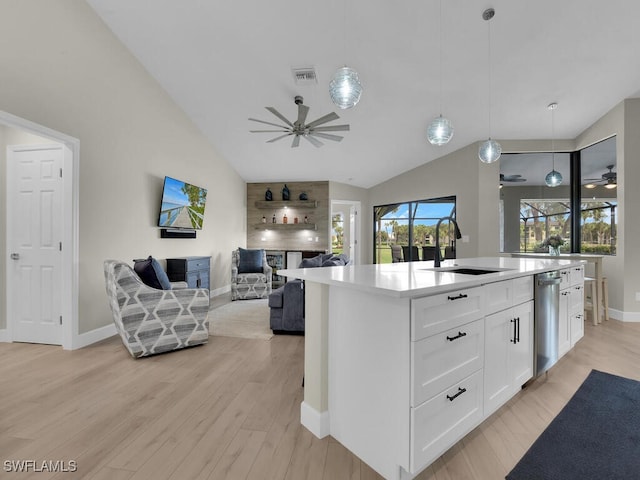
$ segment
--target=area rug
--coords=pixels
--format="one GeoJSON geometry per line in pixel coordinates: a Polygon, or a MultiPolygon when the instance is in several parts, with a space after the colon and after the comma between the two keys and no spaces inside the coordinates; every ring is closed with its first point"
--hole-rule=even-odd
{"type": "Polygon", "coordinates": [[[640,382],[598,371],[592,370],[587,378],[567,404],[535,442],[516,466],[507,476],[507,480],[627,480],[640,478],[640,382]]]}
{"type": "Polygon", "coordinates": [[[252,300],[244,300],[231,302],[209,311],[210,335],[215,336],[221,336],[260,339],[268,340],[273,337],[269,322],[269,308],[267,299],[256,299],[252,300]]]}

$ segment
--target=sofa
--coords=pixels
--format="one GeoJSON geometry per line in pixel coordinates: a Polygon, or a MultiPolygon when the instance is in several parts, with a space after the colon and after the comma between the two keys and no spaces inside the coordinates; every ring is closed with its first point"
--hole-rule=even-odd
{"type": "Polygon", "coordinates": [[[107,295],[115,326],[125,347],[134,358],[143,357],[207,343],[209,336],[209,323],[207,318],[209,309],[209,290],[184,288],[176,289],[177,285],[167,285],[163,288],[157,288],[145,284],[137,273],[126,263],[115,260],[105,260],[104,271],[107,295]]]}
{"type": "MultiPolygon", "coordinates": [[[[305,306],[304,283],[301,279],[291,279],[270,294],[268,303],[270,308],[270,327],[274,334],[304,334],[305,328],[304,310],[305,306]]],[[[320,254],[318,256],[302,260],[297,268],[312,268],[348,265],[350,262],[348,257],[343,254],[336,255],[332,254],[320,254]]]]}

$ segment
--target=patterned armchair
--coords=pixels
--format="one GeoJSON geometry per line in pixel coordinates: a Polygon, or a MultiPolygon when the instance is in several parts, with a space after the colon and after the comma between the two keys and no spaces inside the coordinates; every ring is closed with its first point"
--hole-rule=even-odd
{"type": "MultiPolygon", "coordinates": [[[[232,252],[231,277],[231,285],[232,301],[243,299],[267,298],[272,290],[272,267],[267,264],[266,251],[262,250],[262,260],[260,270],[247,273],[239,273],[243,270],[240,266],[240,249],[237,249],[232,252]]],[[[252,252],[248,249],[247,252],[252,252]]]]}
{"type": "Polygon", "coordinates": [[[108,259],[104,264],[104,272],[107,292],[115,326],[126,348],[134,358],[152,355],[206,343],[209,336],[209,325],[207,317],[209,309],[209,291],[205,289],[193,289],[159,290],[145,285],[131,267],[123,262],[108,259]]]}

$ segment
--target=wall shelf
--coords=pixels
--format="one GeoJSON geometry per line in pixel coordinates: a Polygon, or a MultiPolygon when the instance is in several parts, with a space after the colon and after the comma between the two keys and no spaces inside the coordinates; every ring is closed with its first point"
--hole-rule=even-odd
{"type": "Polygon", "coordinates": [[[254,227],[257,230],[317,230],[316,224],[308,223],[297,223],[299,224],[291,223],[284,224],[280,223],[262,223],[258,224],[255,224],[254,227]]]}
{"type": "Polygon", "coordinates": [[[255,201],[255,207],[259,209],[281,209],[286,207],[293,208],[309,208],[309,209],[317,207],[317,201],[313,200],[298,200],[278,201],[275,200],[271,201],[255,201]]]}

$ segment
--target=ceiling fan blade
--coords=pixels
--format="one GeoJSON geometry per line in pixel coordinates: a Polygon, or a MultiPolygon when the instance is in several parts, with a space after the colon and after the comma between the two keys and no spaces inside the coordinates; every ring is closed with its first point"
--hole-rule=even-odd
{"type": "Polygon", "coordinates": [[[281,114],[274,108],[272,107],[265,107],[267,110],[280,119],[288,125],[293,127],[293,124],[281,114]]]}
{"type": "Polygon", "coordinates": [[[309,107],[306,106],[302,104],[298,104],[298,118],[296,122],[296,124],[300,125],[304,125],[306,120],[307,115],[309,111],[309,107]]]}
{"type": "Polygon", "coordinates": [[[283,129],[281,130],[251,130],[248,132],[253,133],[258,133],[275,132],[289,132],[289,130],[283,129]]]}
{"type": "Polygon", "coordinates": [[[350,129],[350,125],[346,124],[348,125],[344,125],[322,126],[313,128],[313,131],[349,131],[350,129]]]}
{"type": "Polygon", "coordinates": [[[257,122],[265,124],[282,128],[288,128],[285,126],[281,125],[253,118],[248,118],[248,120],[257,122]]]}
{"type": "Polygon", "coordinates": [[[334,141],[341,141],[344,137],[336,135],[328,134],[318,132],[314,132],[309,135],[311,135],[334,141]]]}
{"type": "Polygon", "coordinates": [[[331,112],[331,113],[319,118],[305,126],[308,128],[312,128],[319,125],[326,123],[330,121],[335,120],[340,118],[335,112],[331,112]]]}
{"type": "Polygon", "coordinates": [[[300,137],[299,135],[295,135],[295,136],[292,143],[291,147],[294,148],[298,147],[300,142],[300,137]]]}
{"type": "Polygon", "coordinates": [[[267,143],[272,143],[285,137],[292,135],[292,133],[287,133],[287,134],[279,136],[267,141],[267,143]]]}
{"type": "Polygon", "coordinates": [[[312,136],[308,135],[304,135],[304,138],[316,147],[318,147],[318,148],[324,145],[324,144],[312,136]]]}

